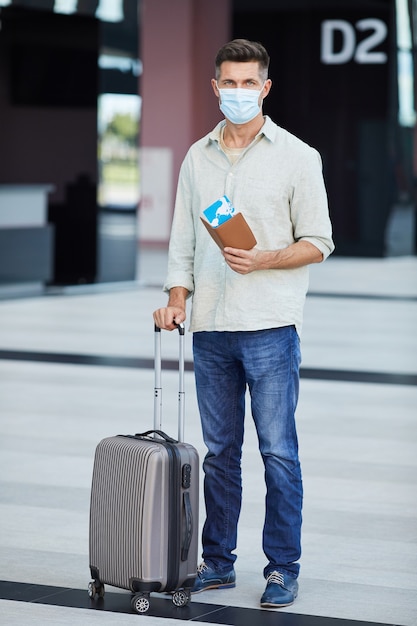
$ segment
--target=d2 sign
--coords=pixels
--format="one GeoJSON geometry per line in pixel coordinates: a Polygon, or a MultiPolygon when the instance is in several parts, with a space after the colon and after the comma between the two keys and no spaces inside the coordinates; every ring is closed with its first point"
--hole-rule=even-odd
{"type": "Polygon", "coordinates": [[[360,64],[382,64],[387,62],[387,56],[385,52],[375,51],[375,48],[381,44],[386,38],[388,29],[385,22],[376,18],[368,18],[360,20],[353,26],[350,22],[343,20],[326,20],[322,22],[321,29],[321,61],[325,64],[345,64],[352,60],[360,64]],[[357,31],[371,31],[369,35],[363,39],[357,44],[355,27],[357,31]],[[335,34],[338,33],[341,38],[342,45],[335,51],[335,34]]]}

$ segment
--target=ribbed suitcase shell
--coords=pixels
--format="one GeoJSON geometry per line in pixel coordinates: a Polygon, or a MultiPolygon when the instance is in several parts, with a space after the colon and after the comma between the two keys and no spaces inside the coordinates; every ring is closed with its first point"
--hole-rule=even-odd
{"type": "Polygon", "coordinates": [[[104,583],[134,591],[171,591],[183,587],[191,587],[196,574],[197,563],[198,501],[198,478],[199,464],[198,455],[194,447],[185,443],[166,444],[163,440],[116,436],[104,439],[97,445],[93,473],[90,515],[90,565],[92,576],[104,583]],[[184,468],[186,468],[189,486],[184,487],[184,468]],[[189,543],[185,560],[183,546],[189,543]],[[193,520],[188,519],[191,511],[193,520]],[[187,512],[187,499],[190,506],[187,512]]]}

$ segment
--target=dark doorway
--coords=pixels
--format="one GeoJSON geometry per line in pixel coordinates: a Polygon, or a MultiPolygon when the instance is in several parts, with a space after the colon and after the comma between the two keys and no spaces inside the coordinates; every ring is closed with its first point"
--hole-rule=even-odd
{"type": "Polygon", "coordinates": [[[270,76],[274,83],[263,109],[274,121],[319,150],[322,156],[337,254],[360,256],[382,256],[384,252],[384,236],[388,215],[395,198],[393,151],[390,142],[390,78],[393,74],[391,47],[392,17],[390,0],[378,2],[292,2],[288,1],[264,2],[250,8],[250,2],[234,2],[233,36],[259,40],[265,45],[271,56],[270,76]]]}

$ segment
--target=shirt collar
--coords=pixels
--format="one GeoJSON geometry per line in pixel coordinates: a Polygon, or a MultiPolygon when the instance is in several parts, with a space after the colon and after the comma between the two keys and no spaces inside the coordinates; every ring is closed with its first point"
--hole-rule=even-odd
{"type": "MultiPolygon", "coordinates": [[[[264,116],[265,121],[263,125],[258,134],[259,135],[263,135],[272,142],[274,142],[277,136],[278,126],[273,122],[269,116],[264,116]]],[[[221,130],[226,124],[225,120],[223,120],[217,124],[217,125],[207,136],[208,143],[212,142],[216,142],[220,144],[221,130]]]]}

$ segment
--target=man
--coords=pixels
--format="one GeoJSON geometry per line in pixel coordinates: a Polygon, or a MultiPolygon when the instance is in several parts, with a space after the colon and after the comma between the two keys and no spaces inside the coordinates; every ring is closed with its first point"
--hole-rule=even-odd
{"type": "Polygon", "coordinates": [[[160,328],[171,330],[186,319],[186,299],[192,295],[191,324],[197,396],[204,440],[208,450],[203,464],[206,517],[202,535],[203,559],[193,591],[235,586],[234,564],[238,522],[241,506],[241,455],[243,442],[246,386],[250,393],[252,415],[256,426],[260,452],[265,466],[266,506],[262,541],[267,563],[263,572],[267,582],[261,601],[261,607],[280,607],[292,604],[298,593],[302,498],[302,484],[295,419],[299,382],[300,349],[299,344],[303,307],[308,284],[308,264],[323,261],[334,249],[319,153],[262,115],[262,103],[272,87],[268,75],[269,55],[261,44],[237,38],[221,48],[216,57],[213,90],[225,119],[209,134],[191,146],[181,167],[170,242],[168,272],[165,289],[169,294],[168,305],[154,312],[154,321],[160,328]],[[258,242],[250,251],[227,247],[221,253],[200,220],[204,210],[224,194],[243,215],[258,242]]]}

